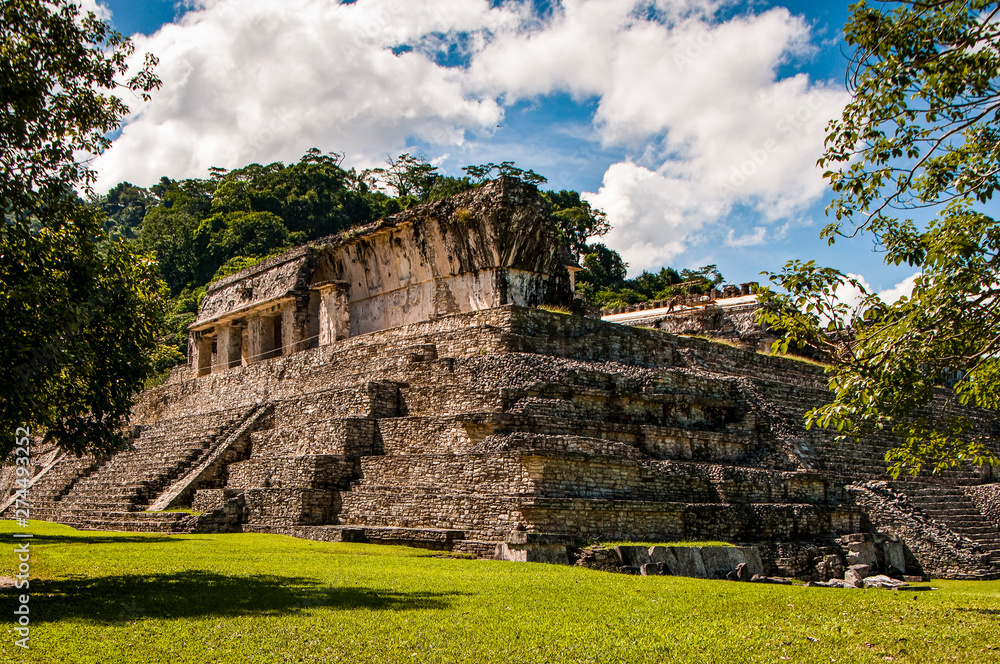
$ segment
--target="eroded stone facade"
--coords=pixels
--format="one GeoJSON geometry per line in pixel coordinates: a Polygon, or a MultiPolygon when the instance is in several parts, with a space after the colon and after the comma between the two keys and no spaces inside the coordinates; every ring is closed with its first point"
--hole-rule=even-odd
{"type": "Polygon", "coordinates": [[[325,238],[288,252],[210,285],[191,330],[189,365],[192,374],[206,375],[333,343],[354,336],[449,315],[507,305],[569,305],[572,300],[573,274],[580,268],[568,254],[537,190],[516,180],[504,178],[486,186],[439,202],[411,209],[350,232],[325,238]]]}

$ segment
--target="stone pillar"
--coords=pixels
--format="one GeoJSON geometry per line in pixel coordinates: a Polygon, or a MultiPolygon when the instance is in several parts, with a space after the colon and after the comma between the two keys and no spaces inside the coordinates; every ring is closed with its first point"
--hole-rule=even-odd
{"type": "Polygon", "coordinates": [[[327,345],[350,337],[349,285],[345,282],[326,282],[317,287],[320,297],[319,320],[319,345],[327,345]]]}
{"type": "Polygon", "coordinates": [[[203,336],[201,332],[193,332],[189,338],[189,347],[191,354],[191,368],[196,376],[202,376],[210,374],[212,369],[212,338],[203,336]]]}
{"type": "Polygon", "coordinates": [[[188,345],[188,367],[192,370],[196,376],[199,364],[199,352],[198,343],[200,339],[200,333],[194,332],[189,332],[188,345]]]}
{"type": "Polygon", "coordinates": [[[570,292],[575,294],[576,278],[577,273],[584,270],[578,266],[574,264],[575,265],[566,265],[567,270],[569,274],[569,278],[570,292]]]}
{"type": "Polygon", "coordinates": [[[306,295],[285,306],[281,312],[282,340],[284,347],[282,355],[288,355],[305,349],[309,346],[307,340],[309,328],[308,314],[309,304],[309,299],[306,295]]]}
{"type": "Polygon", "coordinates": [[[260,317],[250,319],[248,326],[249,346],[249,353],[248,362],[252,364],[270,358],[275,348],[274,321],[272,317],[260,317]]]}
{"type": "Polygon", "coordinates": [[[240,366],[242,359],[242,329],[228,324],[219,325],[216,340],[216,361],[211,371],[216,372],[240,366]]]}

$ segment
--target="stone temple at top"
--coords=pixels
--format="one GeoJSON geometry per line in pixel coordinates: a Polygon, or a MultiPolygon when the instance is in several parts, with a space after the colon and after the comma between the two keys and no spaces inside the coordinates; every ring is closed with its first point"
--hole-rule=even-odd
{"type": "Polygon", "coordinates": [[[472,196],[456,198],[401,213],[348,233],[321,239],[211,284],[191,330],[190,365],[201,375],[333,343],[354,336],[425,321],[448,315],[511,305],[527,307],[571,304],[574,273],[581,269],[565,247],[540,198],[521,190],[513,180],[502,180],[472,196]]]}
{"type": "MultiPolygon", "coordinates": [[[[531,185],[504,179],[444,200],[411,209],[354,231],[310,243],[212,284],[190,329],[189,362],[163,384],[142,394],[131,415],[128,449],[106,456],[73,457],[53,448],[36,450],[31,483],[32,515],[82,528],[163,532],[270,532],[331,541],[395,542],[493,557],[569,563],[585,559],[581,547],[596,541],[722,540],[755,548],[762,573],[826,580],[856,562],[898,573],[958,578],[1000,578],[1000,488],[989,469],[969,468],[889,482],[883,453],[899,442],[887,435],[844,443],[831,431],[804,428],[803,413],[830,398],[823,367],[761,352],[750,324],[754,298],[736,288],[730,300],[611,313],[604,320],[571,314],[576,270],[542,197],[531,185]]],[[[0,476],[1,490],[14,489],[14,466],[7,465],[0,476]]],[[[977,413],[987,425],[996,413],[977,413]]],[[[10,517],[13,499],[0,507],[10,517]]]]}

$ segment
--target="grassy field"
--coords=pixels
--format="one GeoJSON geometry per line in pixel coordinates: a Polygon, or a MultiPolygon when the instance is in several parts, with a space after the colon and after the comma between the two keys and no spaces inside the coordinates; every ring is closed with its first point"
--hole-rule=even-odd
{"type": "MultiPolygon", "coordinates": [[[[445,662],[509,664],[527,662],[931,662],[1000,662],[1000,582],[932,582],[938,591],[909,593],[756,585],[666,577],[636,577],[549,565],[443,559],[426,550],[351,544],[327,544],[269,535],[206,535],[164,536],[76,531],[64,526],[31,522],[31,651],[16,648],[12,622],[15,590],[3,589],[4,632],[0,660],[18,662],[235,662],[445,662]]],[[[0,522],[0,575],[12,575],[16,563],[11,522],[0,522]]]]}

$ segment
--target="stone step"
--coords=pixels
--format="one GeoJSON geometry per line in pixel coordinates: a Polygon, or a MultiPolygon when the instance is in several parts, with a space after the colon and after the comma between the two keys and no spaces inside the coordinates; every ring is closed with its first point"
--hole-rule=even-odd
{"type": "Polygon", "coordinates": [[[929,487],[911,488],[907,490],[908,495],[915,501],[932,505],[945,504],[956,501],[961,503],[970,502],[962,487],[952,487],[929,487]]]}
{"type": "Polygon", "coordinates": [[[922,511],[933,519],[947,521],[948,523],[978,525],[987,526],[990,522],[977,512],[963,511],[957,510],[939,511],[923,509],[922,511]]]}
{"type": "Polygon", "coordinates": [[[309,526],[278,526],[258,524],[244,524],[241,532],[280,534],[318,541],[339,542],[354,542],[363,543],[368,542],[363,528],[355,526],[331,525],[309,526]]]}
{"type": "Polygon", "coordinates": [[[377,421],[369,418],[326,418],[311,424],[307,427],[302,425],[278,427],[251,432],[252,457],[315,454],[344,454],[350,456],[370,455],[378,453],[375,444],[377,421]]]}
{"type": "Polygon", "coordinates": [[[32,519],[43,520],[51,520],[58,514],[58,510],[53,508],[33,506],[30,510],[30,515],[32,519]]]}
{"type": "Polygon", "coordinates": [[[957,570],[953,570],[947,578],[955,580],[984,581],[1000,580],[1000,572],[994,571],[983,571],[979,573],[969,573],[957,570]]]}
{"type": "Polygon", "coordinates": [[[181,431],[196,427],[200,429],[204,429],[214,426],[220,426],[230,423],[245,413],[245,408],[234,408],[192,415],[185,415],[177,417],[158,420],[152,423],[140,425],[141,434],[153,431],[181,431]]]}
{"type": "Polygon", "coordinates": [[[96,486],[100,487],[119,486],[125,484],[133,485],[148,484],[156,481],[172,473],[180,466],[190,465],[196,461],[198,457],[190,458],[183,458],[172,460],[169,464],[159,465],[153,468],[143,467],[138,464],[130,467],[116,466],[103,473],[97,473],[79,482],[77,486],[96,486]]]}
{"type": "Polygon", "coordinates": [[[979,527],[961,528],[961,534],[975,534],[991,541],[1000,541],[1000,531],[988,524],[979,527]]]}
{"type": "Polygon", "coordinates": [[[211,429],[188,433],[179,436],[165,432],[161,434],[151,435],[144,435],[134,439],[133,445],[135,449],[152,446],[159,446],[175,447],[185,445],[198,446],[200,441],[213,439],[220,435],[225,429],[217,427],[211,429]]]}
{"type": "Polygon", "coordinates": [[[74,517],[113,518],[127,519],[125,518],[143,519],[150,520],[148,519],[162,518],[164,514],[171,516],[185,513],[167,513],[123,510],[114,506],[110,508],[74,507],[67,507],[59,511],[63,514],[74,517]]]}
{"type": "Polygon", "coordinates": [[[948,500],[932,501],[916,498],[913,503],[919,505],[922,509],[945,513],[955,513],[970,510],[969,502],[957,497],[948,500]]]}
{"type": "Polygon", "coordinates": [[[112,502],[106,501],[104,502],[93,502],[81,504],[77,507],[67,509],[76,509],[92,511],[135,512],[142,510],[139,506],[133,504],[120,502],[112,502]]]}
{"type": "Polygon", "coordinates": [[[958,533],[962,536],[973,542],[985,551],[996,551],[1000,550],[1000,543],[996,540],[990,540],[984,541],[984,540],[965,533],[958,533]]]}
{"type": "Polygon", "coordinates": [[[951,521],[938,519],[937,522],[945,524],[950,528],[960,534],[966,535],[971,537],[973,533],[985,536],[993,536],[997,531],[988,524],[983,522],[965,523],[958,521],[951,521]]]}
{"type": "Polygon", "coordinates": [[[175,521],[151,523],[103,519],[60,519],[60,522],[80,530],[90,530],[124,532],[169,533],[184,533],[191,532],[190,528],[181,525],[175,521]]]}
{"type": "Polygon", "coordinates": [[[454,542],[451,550],[455,553],[462,553],[472,555],[481,559],[494,559],[497,548],[502,542],[496,541],[466,540],[459,540],[454,542]]]}
{"type": "Polygon", "coordinates": [[[442,548],[451,548],[451,544],[456,541],[465,539],[466,535],[464,530],[433,528],[418,528],[365,526],[364,531],[368,541],[383,543],[404,543],[411,546],[423,546],[438,545],[442,548]]]}
{"type": "MultiPolygon", "coordinates": [[[[934,522],[944,524],[957,534],[973,542],[984,551],[986,560],[993,563],[1000,562],[1000,531],[980,513],[974,504],[960,487],[942,485],[917,485],[902,488],[915,506],[934,522]]],[[[983,572],[988,576],[993,572],[983,572]]]]}

